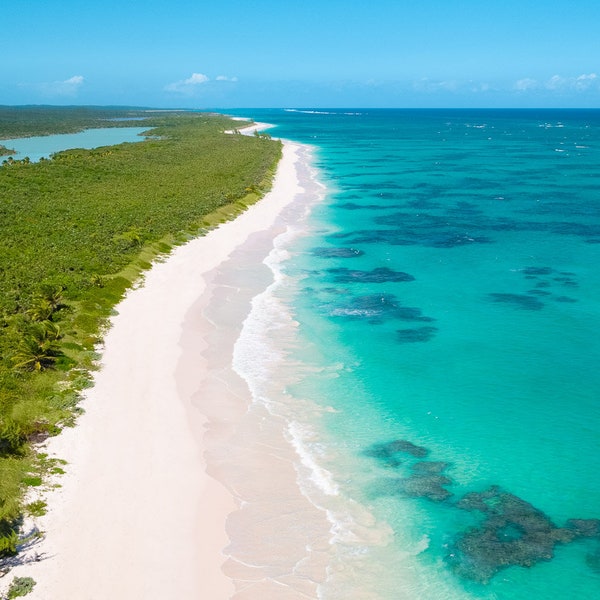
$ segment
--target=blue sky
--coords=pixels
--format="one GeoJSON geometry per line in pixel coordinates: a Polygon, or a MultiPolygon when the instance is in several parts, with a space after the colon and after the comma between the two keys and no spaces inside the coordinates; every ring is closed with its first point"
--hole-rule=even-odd
{"type": "Polygon", "coordinates": [[[0,104],[113,104],[164,107],[214,108],[267,107],[600,107],[600,0],[446,0],[306,0],[294,3],[271,0],[164,0],[83,2],[79,0],[17,0],[3,3],[1,25],[3,50],[0,65],[0,104]]]}

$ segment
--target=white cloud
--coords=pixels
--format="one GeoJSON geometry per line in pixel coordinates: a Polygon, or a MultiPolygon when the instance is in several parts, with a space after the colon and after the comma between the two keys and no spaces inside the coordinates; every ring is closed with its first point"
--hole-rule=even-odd
{"type": "Polygon", "coordinates": [[[471,91],[475,93],[484,93],[488,92],[493,91],[493,89],[492,85],[486,82],[471,82],[471,91]]]}
{"type": "Polygon", "coordinates": [[[532,78],[524,78],[515,82],[513,87],[518,91],[527,91],[537,89],[540,85],[538,81],[532,78]]]}
{"type": "Polygon", "coordinates": [[[598,83],[598,76],[594,72],[589,74],[583,74],[577,77],[574,82],[576,89],[580,90],[584,90],[588,89],[594,85],[598,83]]]}
{"type": "Polygon", "coordinates": [[[545,87],[550,90],[571,91],[583,92],[595,86],[599,83],[597,74],[593,73],[588,74],[584,74],[574,77],[564,77],[557,75],[552,76],[545,84],[545,87]]]}
{"type": "Polygon", "coordinates": [[[513,84],[513,89],[519,92],[524,92],[546,90],[565,93],[572,92],[583,92],[595,88],[600,89],[600,77],[595,73],[591,73],[572,77],[566,77],[559,75],[554,75],[545,81],[540,81],[529,77],[520,79],[513,84]]]}
{"type": "Polygon", "coordinates": [[[567,79],[564,78],[558,75],[553,75],[550,79],[546,81],[545,86],[548,89],[553,90],[557,90],[563,88],[567,85],[567,79]]]}
{"type": "Polygon", "coordinates": [[[80,75],[76,75],[62,81],[46,82],[35,84],[21,84],[20,87],[36,89],[48,96],[76,96],[78,91],[84,83],[85,79],[80,75]]]}
{"type": "Polygon", "coordinates": [[[165,86],[164,90],[168,91],[186,94],[192,94],[196,86],[203,84],[209,81],[209,78],[205,75],[201,73],[193,73],[189,78],[171,83],[165,86]]]}
{"type": "Polygon", "coordinates": [[[216,77],[216,81],[220,81],[237,82],[239,78],[235,77],[229,77],[224,75],[220,75],[216,77]]]}
{"type": "Polygon", "coordinates": [[[412,82],[412,89],[418,92],[431,93],[440,93],[463,94],[473,93],[478,94],[488,94],[497,91],[497,87],[493,84],[485,81],[467,80],[456,80],[452,79],[446,80],[433,80],[425,77],[412,82]]]}
{"type": "Polygon", "coordinates": [[[80,75],[77,76],[74,76],[62,82],[63,84],[68,85],[78,86],[84,83],[84,77],[80,75]]]}
{"type": "Polygon", "coordinates": [[[456,92],[460,86],[458,82],[453,80],[441,81],[433,81],[427,78],[423,78],[413,83],[413,88],[418,91],[429,92],[447,91],[456,92]]]}
{"type": "Polygon", "coordinates": [[[195,85],[204,83],[208,81],[209,81],[209,79],[206,75],[199,73],[193,73],[191,77],[183,81],[183,84],[188,85],[195,85]]]}

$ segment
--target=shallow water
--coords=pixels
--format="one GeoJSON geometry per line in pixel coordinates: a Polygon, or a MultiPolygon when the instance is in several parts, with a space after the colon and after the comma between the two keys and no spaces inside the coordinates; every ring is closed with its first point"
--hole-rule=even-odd
{"type": "Polygon", "coordinates": [[[330,517],[334,552],[328,581],[320,587],[322,598],[508,598],[596,597],[600,589],[600,427],[599,390],[600,260],[600,111],[362,111],[320,112],[254,111],[243,115],[279,125],[269,133],[315,145],[317,166],[329,193],[301,226],[306,234],[289,238],[287,260],[271,264],[279,279],[269,292],[297,323],[292,338],[270,338],[274,349],[286,352],[285,365],[268,365],[250,377],[275,379],[286,369],[296,375],[286,389],[288,407],[276,409],[288,419],[288,434],[304,459],[298,469],[303,489],[330,517]]]}
{"type": "Polygon", "coordinates": [[[37,162],[42,158],[48,158],[54,153],[74,148],[91,149],[99,147],[119,144],[127,142],[131,143],[145,140],[140,134],[149,129],[142,127],[113,127],[111,128],[95,128],[72,134],[60,134],[0,140],[0,144],[11,150],[16,150],[14,154],[0,156],[0,164],[10,157],[16,160],[21,160],[27,157],[33,162],[37,162]]]}

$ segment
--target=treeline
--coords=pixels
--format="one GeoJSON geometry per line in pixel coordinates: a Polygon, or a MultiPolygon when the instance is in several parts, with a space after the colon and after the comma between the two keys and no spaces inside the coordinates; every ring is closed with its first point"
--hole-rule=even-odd
{"type": "MultiPolygon", "coordinates": [[[[155,115],[146,122],[154,128],[146,141],[88,150],[72,150],[56,154],[53,159],[35,163],[14,162],[0,167],[0,368],[0,556],[16,552],[17,532],[23,511],[22,500],[26,486],[40,484],[42,471],[57,467],[32,451],[32,443],[55,433],[73,421],[80,392],[90,384],[90,373],[96,361],[95,347],[100,340],[102,327],[112,308],[155,256],[225,220],[262,196],[269,186],[281,151],[280,143],[259,137],[227,135],[222,132],[242,125],[222,116],[191,113],[169,115],[155,115]]],[[[57,113],[51,109],[48,118],[54,120],[57,113]]],[[[83,109],[73,109],[75,116],[83,109]]]]}
{"type": "MultiPolygon", "coordinates": [[[[146,119],[159,114],[163,115],[169,113],[143,108],[115,107],[73,106],[45,106],[33,105],[31,106],[0,106],[0,140],[5,139],[63,133],[75,133],[89,128],[108,127],[129,127],[133,125],[131,119],[146,119]]],[[[174,114],[182,111],[168,111],[174,114]]]]}

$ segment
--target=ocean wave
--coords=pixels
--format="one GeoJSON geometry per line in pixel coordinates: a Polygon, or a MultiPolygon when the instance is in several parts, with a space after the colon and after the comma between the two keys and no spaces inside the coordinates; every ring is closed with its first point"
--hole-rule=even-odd
{"type": "MultiPolygon", "coordinates": [[[[298,238],[306,234],[302,217],[296,220],[274,239],[272,249],[263,262],[272,272],[272,283],[252,299],[250,312],[234,347],[233,368],[246,381],[255,405],[282,420],[283,434],[293,452],[293,461],[299,493],[326,516],[329,527],[328,536],[329,548],[323,549],[322,538],[306,541],[307,558],[315,549],[330,556],[326,580],[320,583],[319,597],[339,597],[356,599],[364,597],[385,597],[375,591],[379,587],[392,590],[392,585],[382,581],[380,571],[380,553],[388,554],[394,539],[394,531],[388,522],[375,516],[368,505],[359,502],[347,488],[345,479],[336,480],[334,466],[346,465],[341,472],[353,473],[356,457],[337,453],[340,449],[322,426],[321,415],[331,409],[316,404],[310,397],[292,396],[286,387],[302,378],[310,381],[330,379],[353,367],[341,359],[320,365],[301,363],[293,354],[299,343],[298,325],[288,299],[300,291],[298,283],[302,275],[289,275],[287,264],[293,256],[293,246],[298,238]]],[[[313,178],[317,171],[307,164],[311,182],[301,182],[308,191],[307,203],[316,202],[323,196],[324,190],[313,178]]],[[[294,210],[304,216],[310,210],[300,201],[294,210]]],[[[414,553],[422,550],[420,545],[414,553]]]]}
{"type": "Polygon", "coordinates": [[[368,317],[373,317],[381,315],[381,310],[365,309],[335,308],[329,312],[329,316],[345,316],[368,317]]]}
{"type": "Polygon", "coordinates": [[[287,431],[289,435],[289,440],[291,444],[300,458],[301,463],[308,472],[308,479],[324,494],[328,496],[335,496],[339,495],[339,487],[334,480],[332,474],[326,469],[318,464],[315,456],[323,451],[315,439],[315,434],[308,427],[297,422],[290,422],[287,427],[287,431]]]}
{"type": "Polygon", "coordinates": [[[284,109],[285,112],[289,112],[305,114],[309,114],[328,115],[339,114],[335,112],[322,111],[312,110],[290,109],[284,109]]]}
{"type": "Polygon", "coordinates": [[[284,112],[288,112],[295,113],[313,115],[333,115],[356,116],[360,116],[364,114],[360,112],[349,112],[327,111],[312,110],[292,109],[284,109],[284,112]]]}

